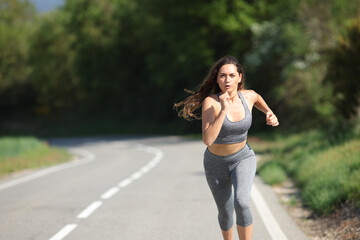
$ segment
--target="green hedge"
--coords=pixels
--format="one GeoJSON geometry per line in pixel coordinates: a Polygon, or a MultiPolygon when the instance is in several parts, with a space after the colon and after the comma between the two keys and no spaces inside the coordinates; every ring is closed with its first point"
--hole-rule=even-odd
{"type": "Polygon", "coordinates": [[[270,159],[259,167],[259,174],[268,184],[275,184],[281,182],[281,171],[285,171],[287,175],[293,178],[298,186],[301,190],[304,204],[316,212],[322,214],[329,214],[339,205],[344,202],[352,202],[356,204],[360,204],[360,139],[354,135],[344,136],[342,140],[337,142],[333,139],[324,131],[313,131],[309,132],[287,135],[280,135],[274,136],[271,142],[268,141],[266,147],[270,153],[270,159]]]}

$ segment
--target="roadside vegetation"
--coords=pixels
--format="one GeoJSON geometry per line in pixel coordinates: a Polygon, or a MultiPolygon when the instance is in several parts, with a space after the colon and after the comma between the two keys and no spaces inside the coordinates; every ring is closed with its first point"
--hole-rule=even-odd
{"type": "Polygon", "coordinates": [[[303,204],[315,212],[321,215],[327,215],[331,213],[338,207],[345,203],[350,204],[356,207],[360,207],[360,135],[354,131],[335,136],[326,131],[318,130],[290,134],[276,134],[261,137],[266,141],[253,145],[256,150],[264,155],[263,159],[259,165],[258,172],[265,182],[272,185],[281,183],[289,177],[293,179],[301,191],[301,195],[303,204]]]}
{"type": "Polygon", "coordinates": [[[0,177],[22,170],[43,167],[52,165],[67,161],[71,158],[71,155],[63,149],[49,146],[46,142],[41,141],[33,137],[0,137],[0,177]]]}
{"type": "Polygon", "coordinates": [[[339,0],[270,1],[262,0],[195,1],[191,0],[174,1],[162,0],[141,1],[115,0],[66,0],[61,8],[45,13],[38,13],[29,0],[2,0],[0,6],[0,135],[85,135],[137,133],[148,132],[155,133],[185,134],[198,132],[199,126],[179,119],[172,106],[189,95],[183,89],[195,90],[205,76],[211,64],[224,55],[234,55],[245,68],[246,87],[260,93],[280,119],[282,128],[315,128],[321,125],[333,125],[340,117],[347,121],[358,113],[360,88],[359,73],[360,31],[360,0],[347,1],[339,0]]]}

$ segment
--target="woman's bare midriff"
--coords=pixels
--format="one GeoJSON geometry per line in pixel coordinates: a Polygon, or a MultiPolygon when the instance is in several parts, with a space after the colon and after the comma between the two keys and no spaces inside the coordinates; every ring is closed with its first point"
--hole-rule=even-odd
{"type": "Polygon", "coordinates": [[[224,156],[230,155],[237,152],[243,148],[246,144],[246,140],[244,141],[239,143],[231,144],[213,144],[208,147],[208,150],[215,155],[224,156]]]}

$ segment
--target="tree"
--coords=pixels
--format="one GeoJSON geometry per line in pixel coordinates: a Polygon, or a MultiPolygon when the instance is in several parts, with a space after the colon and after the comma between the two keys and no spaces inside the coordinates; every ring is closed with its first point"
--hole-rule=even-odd
{"type": "Polygon", "coordinates": [[[249,25],[253,20],[252,15],[252,6],[244,1],[209,1],[205,3],[199,0],[193,1],[186,0],[184,1],[154,0],[152,1],[139,1],[137,12],[141,15],[143,19],[134,19],[135,28],[139,33],[134,35],[134,43],[142,60],[138,60],[142,63],[142,70],[145,74],[141,81],[146,87],[140,94],[144,97],[153,101],[153,107],[146,109],[147,115],[152,115],[162,121],[169,121],[176,117],[175,112],[169,111],[173,104],[186,96],[184,88],[194,89],[200,84],[211,64],[220,57],[230,54],[242,59],[243,55],[249,44],[249,40],[246,36],[249,25]],[[157,113],[151,114],[155,109],[157,113]]]}
{"type": "Polygon", "coordinates": [[[358,14],[360,8],[359,0],[348,3],[338,0],[325,1],[321,0],[292,1],[279,1],[271,5],[264,5],[270,7],[263,20],[255,23],[251,26],[252,34],[252,46],[246,54],[245,66],[248,70],[248,76],[254,88],[259,90],[269,102],[274,104],[275,110],[283,121],[283,126],[299,128],[306,128],[335,123],[334,106],[331,100],[332,88],[328,81],[324,81],[328,67],[328,52],[336,46],[335,40],[337,35],[342,32],[349,19],[358,14]]]}
{"type": "Polygon", "coordinates": [[[81,88],[85,98],[93,108],[99,107],[104,109],[104,103],[111,101],[116,93],[119,87],[116,71],[117,64],[116,60],[117,52],[116,47],[114,44],[121,24],[116,17],[116,1],[88,0],[68,0],[65,5],[62,11],[68,16],[63,26],[66,30],[66,33],[74,37],[70,47],[75,53],[73,64],[75,70],[75,74],[79,79],[81,88]]]}
{"type": "Polygon", "coordinates": [[[39,25],[31,40],[31,44],[29,60],[29,64],[31,67],[31,80],[37,95],[37,110],[38,114],[48,114],[57,112],[63,109],[67,109],[72,107],[81,100],[82,96],[81,90],[79,86],[79,79],[76,74],[74,68],[75,51],[71,48],[76,38],[67,32],[64,25],[67,19],[67,15],[62,12],[55,12],[41,18],[39,25]]]}
{"type": "Polygon", "coordinates": [[[28,78],[30,69],[27,64],[27,60],[29,48],[29,42],[28,40],[33,30],[33,23],[36,17],[36,13],[33,6],[28,1],[12,0],[1,0],[0,3],[0,108],[4,114],[9,114],[18,111],[23,111],[28,108],[34,98],[32,89],[28,78]]]}
{"type": "Polygon", "coordinates": [[[333,100],[338,111],[345,119],[349,119],[359,114],[358,110],[360,102],[360,68],[359,70],[360,62],[360,18],[356,18],[353,22],[347,29],[346,35],[340,38],[337,45],[330,53],[330,58],[327,76],[326,75],[326,80],[332,84],[334,93],[333,100]]]}

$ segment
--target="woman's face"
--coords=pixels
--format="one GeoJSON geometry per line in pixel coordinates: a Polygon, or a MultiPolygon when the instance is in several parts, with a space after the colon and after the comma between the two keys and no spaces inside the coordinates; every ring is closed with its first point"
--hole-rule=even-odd
{"type": "Polygon", "coordinates": [[[224,64],[220,69],[217,76],[217,82],[220,88],[223,93],[228,92],[237,91],[238,85],[238,84],[241,80],[241,78],[242,74],[239,74],[237,67],[233,64],[224,64]]]}

